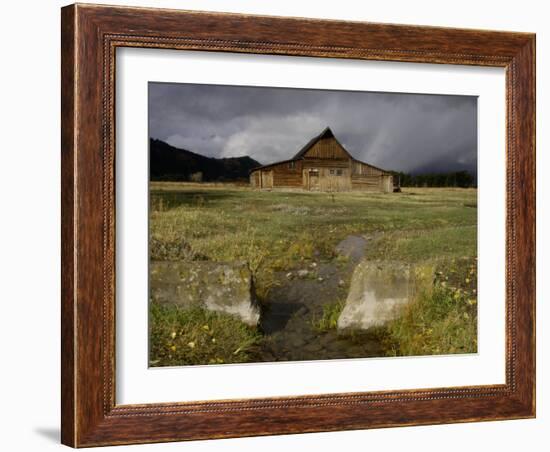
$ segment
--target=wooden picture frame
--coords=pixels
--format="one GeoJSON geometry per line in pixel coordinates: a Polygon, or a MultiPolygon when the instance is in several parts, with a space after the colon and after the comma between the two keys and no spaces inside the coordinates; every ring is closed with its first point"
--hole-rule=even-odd
{"type": "Polygon", "coordinates": [[[290,18],[75,4],[62,9],[62,419],[62,443],[75,447],[357,429],[382,427],[525,418],[535,417],[535,38],[534,34],[290,18]],[[137,47],[338,58],[503,67],[506,71],[506,384],[499,385],[319,395],[312,396],[135,405],[115,405],[115,145],[114,122],[115,50],[119,47],[137,47]]]}

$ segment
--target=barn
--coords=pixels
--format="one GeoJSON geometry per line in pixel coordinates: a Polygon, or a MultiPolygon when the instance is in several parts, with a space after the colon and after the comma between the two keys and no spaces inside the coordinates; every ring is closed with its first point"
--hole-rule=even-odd
{"type": "Polygon", "coordinates": [[[358,160],[353,157],[336,138],[328,126],[318,135],[313,138],[298,152],[290,159],[255,168],[250,174],[250,183],[252,187],[263,189],[286,188],[298,188],[310,191],[323,191],[327,192],[361,190],[391,192],[398,189],[398,180],[394,182],[394,178],[391,173],[358,160]]]}

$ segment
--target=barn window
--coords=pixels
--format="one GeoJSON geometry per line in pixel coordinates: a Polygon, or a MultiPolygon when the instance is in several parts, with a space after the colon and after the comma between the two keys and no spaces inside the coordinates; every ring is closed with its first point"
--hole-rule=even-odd
{"type": "Polygon", "coordinates": [[[292,161],[288,163],[288,168],[292,170],[295,169],[295,163],[296,162],[292,161]]]}
{"type": "Polygon", "coordinates": [[[335,174],[335,170],[334,169],[330,169],[330,175],[334,175],[335,174]]]}
{"type": "Polygon", "coordinates": [[[341,176],[343,173],[344,172],[340,169],[339,169],[337,170],[336,171],[336,175],[341,176]]]}

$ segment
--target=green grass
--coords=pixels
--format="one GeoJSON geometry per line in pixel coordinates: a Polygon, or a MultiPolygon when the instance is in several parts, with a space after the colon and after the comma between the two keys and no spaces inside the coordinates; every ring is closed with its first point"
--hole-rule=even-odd
{"type": "Polygon", "coordinates": [[[477,352],[477,327],[476,266],[475,260],[459,259],[446,264],[438,273],[436,282],[432,292],[419,294],[416,300],[404,309],[401,316],[379,331],[381,337],[389,356],[435,355],[440,354],[473,353],[477,352]]]}
{"type": "Polygon", "coordinates": [[[150,342],[149,361],[150,366],[172,366],[202,364],[215,364],[238,363],[250,361],[250,353],[261,337],[255,328],[249,327],[231,315],[207,311],[199,308],[187,309],[180,309],[174,306],[166,306],[150,303],[150,333],[149,338],[150,342]]]}
{"type": "Polygon", "coordinates": [[[345,300],[340,300],[333,303],[328,304],[323,306],[323,311],[320,319],[314,319],[314,323],[313,325],[316,330],[320,332],[325,332],[337,328],[338,319],[345,305],[345,300]]]}
{"type": "MultiPolygon", "coordinates": [[[[264,303],[271,288],[277,283],[276,272],[305,268],[313,261],[328,261],[344,265],[345,259],[335,255],[334,246],[351,234],[359,234],[369,238],[366,253],[367,259],[432,263],[438,268],[438,280],[432,293],[420,297],[404,311],[402,317],[389,325],[381,333],[389,355],[444,354],[474,352],[477,347],[477,305],[475,261],[477,245],[477,191],[473,189],[439,188],[405,188],[402,193],[387,194],[360,192],[332,193],[313,193],[298,191],[263,191],[223,184],[151,183],[150,240],[151,258],[167,260],[206,260],[222,262],[245,261],[253,273],[255,288],[260,301],[264,303]]],[[[152,312],[152,351],[157,365],[174,365],[210,362],[243,362],[250,358],[250,351],[258,339],[258,334],[234,319],[213,313],[152,312]],[[211,336],[212,329],[221,336],[211,336]],[[208,343],[209,337],[217,341],[208,343]]],[[[334,328],[342,305],[335,303],[326,308],[316,327],[320,332],[334,328]]]]}
{"type": "Polygon", "coordinates": [[[313,259],[330,260],[334,258],[334,247],[350,234],[372,235],[373,239],[368,248],[368,257],[374,259],[420,261],[467,256],[475,257],[477,238],[477,193],[475,189],[445,189],[415,188],[392,194],[353,192],[327,194],[295,191],[278,191],[268,192],[233,186],[180,183],[151,183],[151,211],[150,216],[151,254],[161,256],[166,255],[188,260],[203,259],[223,262],[236,260],[249,262],[254,272],[256,288],[260,294],[265,294],[273,284],[273,272],[299,268],[313,259]]]}
{"type": "Polygon", "coordinates": [[[477,241],[477,224],[468,226],[448,226],[426,230],[401,230],[388,232],[376,242],[376,246],[367,250],[367,257],[376,260],[385,260],[389,255],[391,259],[413,262],[430,260],[435,261],[445,259],[476,255],[477,241]]]}

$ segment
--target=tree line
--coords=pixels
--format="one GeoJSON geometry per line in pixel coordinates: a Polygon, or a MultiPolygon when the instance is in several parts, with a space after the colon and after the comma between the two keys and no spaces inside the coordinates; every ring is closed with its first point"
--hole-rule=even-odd
{"type": "Polygon", "coordinates": [[[477,181],[475,177],[467,171],[455,171],[457,172],[419,174],[415,175],[402,172],[395,172],[394,175],[399,177],[400,182],[400,186],[405,187],[459,187],[464,188],[477,187],[477,181]]]}

